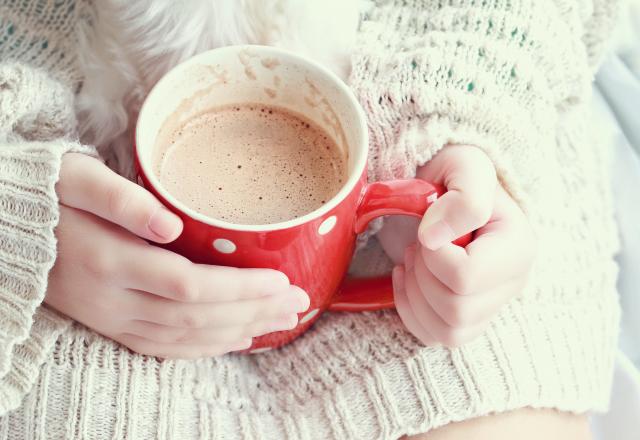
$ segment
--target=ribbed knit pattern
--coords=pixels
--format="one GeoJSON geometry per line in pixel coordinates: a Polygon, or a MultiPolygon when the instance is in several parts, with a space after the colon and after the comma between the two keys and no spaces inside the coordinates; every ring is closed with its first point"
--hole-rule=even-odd
{"type": "MultiPolygon", "coordinates": [[[[254,356],[228,356],[194,362],[167,361],[136,355],[77,324],[65,328],[56,315],[35,308],[42,298],[46,272],[53,262],[55,241],[51,230],[57,218],[53,186],[59,160],[49,147],[57,143],[3,145],[0,150],[7,163],[0,168],[0,197],[40,202],[27,209],[3,202],[0,245],[4,278],[0,286],[0,334],[4,334],[0,390],[0,439],[126,438],[139,439],[271,439],[394,439],[404,434],[416,434],[458,420],[528,406],[578,412],[607,409],[619,315],[615,289],[616,267],[612,259],[617,245],[608,185],[606,152],[591,134],[587,109],[589,82],[613,12],[610,1],[492,0],[388,0],[370,4],[362,20],[351,82],[368,115],[371,137],[371,176],[376,179],[407,177],[449,142],[472,142],[485,150],[495,162],[502,182],[524,208],[538,236],[538,258],[526,291],[503,308],[482,336],[460,348],[423,347],[407,332],[395,312],[324,315],[304,337],[281,349],[254,356]],[[10,233],[3,234],[5,218],[13,219],[10,233]],[[29,151],[30,160],[15,162],[29,151]]],[[[386,260],[376,248],[369,247],[355,268],[358,273],[384,268],[386,260]]],[[[35,99],[26,87],[24,100],[35,99]]]]}
{"type": "Polygon", "coordinates": [[[92,150],[67,139],[74,133],[73,96],[69,89],[51,78],[47,73],[18,64],[2,64],[0,70],[0,341],[0,414],[17,406],[38,375],[40,366],[44,361],[59,334],[67,325],[67,320],[40,306],[44,298],[48,273],[56,258],[54,229],[58,221],[58,202],[54,187],[57,179],[62,155],[67,151],[88,152],[92,150]]]}
{"type": "Polygon", "coordinates": [[[308,336],[279,352],[251,357],[230,356],[193,362],[164,362],[136,355],[76,326],[60,337],[52,359],[44,365],[37,383],[18,411],[0,419],[0,439],[46,438],[219,439],[240,438],[347,439],[396,438],[405,433],[418,433],[453,421],[525,406],[549,407],[578,412],[606,408],[611,362],[609,348],[617,330],[614,313],[603,313],[589,302],[578,308],[573,305],[554,309],[530,304],[525,313],[520,305],[509,306],[482,337],[460,349],[419,348],[393,313],[366,313],[354,318],[347,315],[333,315],[322,319],[308,336]]]}

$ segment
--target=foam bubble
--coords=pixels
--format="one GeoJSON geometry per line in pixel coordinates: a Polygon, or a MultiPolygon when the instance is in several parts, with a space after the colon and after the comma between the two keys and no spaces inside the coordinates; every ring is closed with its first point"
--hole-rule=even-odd
{"type": "Polygon", "coordinates": [[[158,165],[161,180],[170,192],[198,211],[210,216],[237,223],[257,224],[284,221],[308,213],[323,204],[338,191],[346,177],[346,164],[333,140],[313,122],[280,108],[252,104],[217,108],[190,119],[161,146],[164,150],[158,165]],[[217,188],[217,191],[206,191],[202,188],[217,188]]]}

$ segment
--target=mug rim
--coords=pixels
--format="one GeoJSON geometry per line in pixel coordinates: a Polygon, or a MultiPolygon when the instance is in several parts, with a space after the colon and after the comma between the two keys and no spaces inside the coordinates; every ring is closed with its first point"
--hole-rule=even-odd
{"type": "Polygon", "coordinates": [[[364,111],[350,88],[332,71],[317,62],[287,50],[263,45],[232,45],[209,50],[196,55],[173,67],[154,85],[141,106],[135,128],[134,141],[135,156],[142,172],[156,192],[177,210],[195,220],[208,225],[229,230],[253,232],[262,232],[287,229],[302,225],[322,217],[332,210],[351,194],[361,177],[366,166],[368,153],[368,130],[364,111]],[[183,70],[195,64],[205,64],[205,61],[216,57],[225,52],[238,52],[246,49],[259,51],[264,54],[278,55],[288,61],[292,60],[317,74],[325,76],[343,93],[348,97],[349,104],[358,117],[358,134],[362,140],[355,152],[353,172],[349,176],[338,192],[332,198],[315,210],[287,221],[268,224],[239,224],[223,221],[200,213],[182,203],[164,188],[150,166],[143,161],[139,152],[139,140],[140,126],[152,97],[159,93],[160,89],[183,70]]]}

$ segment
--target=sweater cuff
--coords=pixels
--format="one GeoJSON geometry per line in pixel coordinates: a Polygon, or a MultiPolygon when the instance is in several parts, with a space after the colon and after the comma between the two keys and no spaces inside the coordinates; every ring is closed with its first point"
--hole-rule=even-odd
{"type": "MultiPolygon", "coordinates": [[[[71,321],[54,311],[43,306],[39,306],[34,313],[28,337],[19,344],[13,346],[8,370],[0,378],[0,415],[4,414],[15,409],[21,404],[23,397],[33,386],[40,373],[41,367],[53,351],[55,344],[61,333],[69,327],[71,321]]],[[[5,343],[1,341],[3,348],[5,343]]]]}
{"type": "Polygon", "coordinates": [[[38,377],[39,368],[51,350],[58,336],[68,323],[66,319],[41,306],[46,292],[48,276],[56,257],[56,242],[54,231],[59,219],[58,199],[55,189],[63,155],[69,151],[97,156],[95,150],[70,140],[75,136],[76,122],[73,107],[73,95],[70,90],[43,71],[17,63],[0,64],[0,414],[16,407],[38,377]]]}
{"type": "MultiPolygon", "coordinates": [[[[10,382],[11,388],[20,387],[24,393],[37,376],[37,368],[66,324],[64,319],[40,307],[45,295],[48,274],[56,259],[56,242],[54,231],[59,219],[58,199],[55,190],[63,154],[67,152],[91,152],[90,148],[66,141],[27,143],[0,146],[0,210],[2,214],[0,221],[0,348],[0,395],[7,392],[2,386],[10,382]]],[[[0,407],[9,403],[4,398],[0,407]]]]}

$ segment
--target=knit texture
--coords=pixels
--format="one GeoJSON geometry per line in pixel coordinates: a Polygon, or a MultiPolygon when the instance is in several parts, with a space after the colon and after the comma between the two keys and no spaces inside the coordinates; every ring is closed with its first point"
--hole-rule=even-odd
{"type": "Polygon", "coordinates": [[[48,275],[56,256],[54,229],[58,221],[58,205],[54,187],[57,179],[62,154],[69,151],[86,152],[91,150],[67,139],[75,130],[75,120],[72,109],[73,95],[68,89],[45,73],[19,64],[0,65],[0,213],[0,330],[0,414],[18,405],[26,392],[32,387],[51,346],[67,324],[66,320],[40,305],[43,301],[48,275]]]}
{"type": "MultiPolygon", "coordinates": [[[[371,138],[371,178],[409,177],[448,143],[463,142],[479,145],[494,160],[503,184],[526,210],[539,241],[538,259],[526,291],[503,308],[482,336],[459,348],[423,347],[408,333],[395,312],[325,314],[308,333],[287,347],[254,356],[233,355],[197,361],[165,361],[138,355],[75,324],[67,327],[53,314],[39,307],[47,271],[53,261],[55,240],[50,230],[58,219],[52,186],[60,159],[44,147],[19,166],[13,161],[32,144],[15,142],[1,147],[8,164],[0,168],[0,197],[10,197],[20,186],[21,201],[37,197],[38,209],[15,209],[2,202],[2,229],[7,217],[20,226],[0,237],[4,278],[0,284],[1,330],[14,349],[1,355],[0,439],[115,438],[191,439],[196,438],[394,439],[404,434],[418,434],[453,421],[528,406],[576,412],[607,409],[619,315],[615,289],[616,267],[612,259],[617,245],[608,185],[607,155],[589,131],[589,82],[606,33],[602,23],[612,23],[610,1],[532,0],[445,1],[387,0],[370,4],[362,19],[350,82],[368,115],[371,138]],[[42,173],[29,164],[48,163],[42,173]],[[22,186],[10,183],[21,176],[22,186]]],[[[357,273],[385,270],[385,259],[373,242],[353,265],[357,273]]],[[[25,101],[37,99],[29,86],[23,90],[25,101]]]]}
{"type": "Polygon", "coordinates": [[[91,2],[87,0],[80,1],[72,0],[56,0],[52,2],[37,0],[1,0],[0,5],[0,61],[16,60],[35,64],[69,85],[75,90],[79,85],[82,78],[77,67],[77,53],[74,49],[78,39],[91,24],[91,2]]]}

